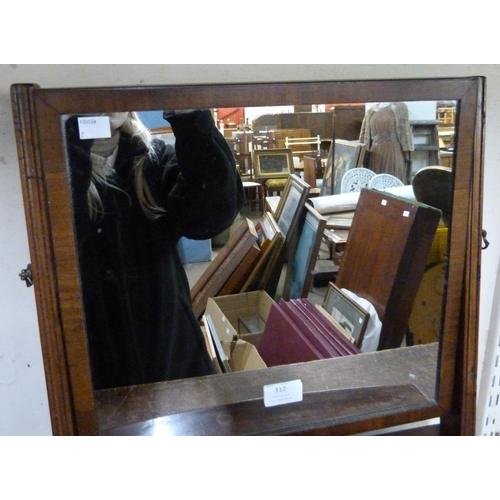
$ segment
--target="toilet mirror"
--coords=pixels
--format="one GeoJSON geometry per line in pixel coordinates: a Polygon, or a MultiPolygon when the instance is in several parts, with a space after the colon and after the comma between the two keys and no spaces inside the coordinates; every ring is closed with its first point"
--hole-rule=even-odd
{"type": "MultiPolygon", "coordinates": [[[[477,295],[480,240],[484,79],[478,77],[459,79],[402,80],[335,82],[309,82],[108,88],[41,89],[34,85],[19,84],[12,87],[12,98],[27,217],[40,328],[54,434],[95,434],[100,432],[86,342],[84,316],[80,291],[75,237],[73,228],[62,118],[69,115],[88,115],[127,110],[153,111],[166,109],[207,108],[214,110],[236,107],[249,108],[275,106],[305,107],[322,103],[332,103],[339,106],[355,103],[392,102],[453,102],[455,106],[454,148],[450,162],[453,170],[453,208],[451,216],[447,262],[448,268],[435,373],[435,392],[432,402],[436,416],[458,415],[458,426],[463,432],[471,426],[466,417],[473,407],[473,384],[469,376],[471,366],[475,366],[477,343],[477,295]]],[[[319,418],[317,428],[323,426],[319,418]]]]}

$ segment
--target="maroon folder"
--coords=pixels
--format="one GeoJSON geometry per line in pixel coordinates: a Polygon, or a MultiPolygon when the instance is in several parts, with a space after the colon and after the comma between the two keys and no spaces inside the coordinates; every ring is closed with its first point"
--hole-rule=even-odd
{"type": "Polygon", "coordinates": [[[326,358],[338,357],[340,354],[339,350],[336,345],[326,338],[323,332],[321,332],[311,320],[304,315],[304,312],[294,299],[288,301],[281,300],[279,304],[287,314],[291,317],[295,324],[308,339],[322,354],[326,358]]]}
{"type": "Polygon", "coordinates": [[[326,335],[330,337],[331,341],[334,342],[339,350],[340,355],[345,356],[343,355],[359,354],[360,352],[359,348],[351,342],[329,321],[324,317],[308,299],[297,299],[296,301],[302,308],[303,312],[316,326],[319,329],[326,335]]]}
{"type": "Polygon", "coordinates": [[[290,317],[277,303],[273,303],[265,327],[259,347],[259,353],[268,367],[302,362],[306,362],[326,358],[321,353],[307,338],[301,331],[290,317]]]}

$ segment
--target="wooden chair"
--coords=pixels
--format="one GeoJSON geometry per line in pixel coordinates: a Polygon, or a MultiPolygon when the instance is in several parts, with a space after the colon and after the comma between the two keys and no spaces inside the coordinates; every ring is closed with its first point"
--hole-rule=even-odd
{"type": "Polygon", "coordinates": [[[249,169],[249,158],[251,161],[251,157],[246,157],[248,156],[241,153],[241,139],[237,138],[225,138],[227,143],[230,147],[236,162],[239,171],[242,176],[246,174],[249,169]]]}
{"type": "Polygon", "coordinates": [[[303,167],[303,180],[312,187],[308,197],[315,197],[320,195],[322,189],[318,185],[318,179],[322,179],[323,175],[322,166],[322,160],[321,155],[312,156],[306,155],[302,157],[303,167]]]}
{"type": "Polygon", "coordinates": [[[265,197],[270,196],[274,193],[279,196],[280,196],[284,189],[288,178],[288,174],[286,178],[278,178],[270,179],[266,180],[264,184],[263,183],[264,189],[265,197]]]}
{"type": "Polygon", "coordinates": [[[273,149],[276,145],[276,138],[272,136],[270,132],[254,132],[252,138],[252,150],[265,149],[273,149]]]}
{"type": "Polygon", "coordinates": [[[292,150],[288,148],[274,148],[270,149],[254,150],[252,157],[255,180],[264,186],[264,197],[270,196],[273,193],[280,193],[284,190],[290,175],[295,173],[292,154],[292,150]]]}
{"type": "Polygon", "coordinates": [[[263,184],[255,180],[253,172],[252,158],[251,154],[242,152],[242,142],[240,138],[225,138],[232,150],[241,178],[246,197],[246,202],[253,211],[258,204],[260,212],[263,212],[264,197],[265,190],[263,184]]]}

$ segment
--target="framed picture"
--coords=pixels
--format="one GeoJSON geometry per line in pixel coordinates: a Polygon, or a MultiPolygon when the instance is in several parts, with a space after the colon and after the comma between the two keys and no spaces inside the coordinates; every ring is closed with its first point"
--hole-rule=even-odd
{"type": "MultiPolygon", "coordinates": [[[[279,269],[279,273],[281,273],[282,263],[281,257],[283,253],[285,239],[280,230],[274,234],[271,240],[266,240],[261,247],[261,253],[260,257],[254,265],[250,273],[242,287],[239,293],[244,293],[259,290],[267,290],[268,284],[275,270],[279,269]]],[[[275,294],[267,292],[271,296],[275,294]]]]}
{"type": "Polygon", "coordinates": [[[327,160],[320,196],[332,195],[341,193],[341,183],[343,175],[349,170],[353,168],[361,167],[363,163],[365,152],[365,145],[357,141],[349,141],[337,139],[331,143],[327,160]]]}
{"type": "Polygon", "coordinates": [[[294,173],[292,150],[283,148],[284,149],[270,149],[254,150],[253,155],[254,175],[256,180],[263,180],[273,178],[284,178],[294,173]]]}
{"type": "Polygon", "coordinates": [[[310,189],[310,186],[295,174],[291,174],[288,179],[276,209],[275,218],[280,229],[288,241],[295,229],[307,200],[310,189]]]}
{"type": "Polygon", "coordinates": [[[327,196],[333,194],[333,174],[332,176],[334,162],[335,152],[335,140],[333,140],[330,145],[323,176],[323,179],[320,192],[320,196],[327,196]]]}
{"type": "Polygon", "coordinates": [[[364,335],[368,322],[370,316],[368,312],[348,296],[337,286],[333,282],[329,282],[328,289],[322,307],[336,320],[339,325],[343,328],[355,339],[357,347],[361,347],[364,335]]]}
{"type": "Polygon", "coordinates": [[[221,290],[239,267],[242,262],[257,242],[259,237],[254,223],[249,218],[244,218],[229,239],[206,268],[205,270],[191,288],[191,293],[192,309],[199,320],[205,311],[207,303],[209,297],[217,296],[221,290]]]}
{"type": "MultiPolygon", "coordinates": [[[[259,236],[259,243],[261,251],[261,257],[253,267],[249,277],[241,291],[244,292],[256,290],[266,290],[270,280],[274,272],[281,274],[282,261],[281,257],[284,250],[285,237],[279,227],[275,218],[271,212],[265,212],[261,220],[257,222],[256,226],[259,236]]],[[[273,293],[268,294],[273,296],[273,293]]]]}
{"type": "Polygon", "coordinates": [[[272,240],[275,234],[281,231],[279,227],[275,218],[271,212],[266,212],[263,216],[261,220],[256,224],[257,229],[263,231],[263,237],[267,240],[272,240]]]}
{"type": "Polygon", "coordinates": [[[283,299],[288,300],[307,297],[312,285],[313,277],[313,273],[322,239],[326,226],[326,219],[317,212],[312,206],[306,205],[305,215],[300,222],[293,241],[290,248],[287,270],[283,292],[283,299]]]}

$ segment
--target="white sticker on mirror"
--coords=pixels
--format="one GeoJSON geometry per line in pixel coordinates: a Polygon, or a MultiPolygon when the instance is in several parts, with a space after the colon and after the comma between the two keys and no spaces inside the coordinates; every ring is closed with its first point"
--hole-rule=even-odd
{"type": "Polygon", "coordinates": [[[265,407],[269,407],[303,401],[303,385],[300,379],[286,382],[263,386],[264,398],[264,403],[265,407]]]}
{"type": "Polygon", "coordinates": [[[387,201],[388,200],[384,199],[381,201],[381,205],[385,206],[387,205],[387,201]]]}
{"type": "Polygon", "coordinates": [[[403,216],[405,217],[409,217],[410,213],[409,211],[403,211],[403,216]]]}
{"type": "Polygon", "coordinates": [[[91,116],[87,117],[78,117],[79,135],[80,139],[92,139],[107,138],[111,137],[111,131],[110,120],[109,116],[91,116]]]}

